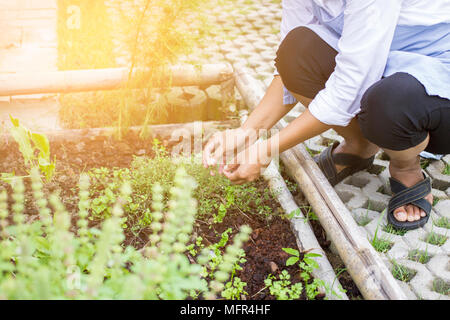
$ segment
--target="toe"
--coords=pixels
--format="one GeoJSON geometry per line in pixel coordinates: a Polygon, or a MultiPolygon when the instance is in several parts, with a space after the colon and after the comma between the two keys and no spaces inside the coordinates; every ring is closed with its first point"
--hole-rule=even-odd
{"type": "Polygon", "coordinates": [[[407,207],[406,205],[406,210],[408,216],[407,219],[410,223],[411,222],[415,220],[415,218],[414,210],[413,206],[409,205],[407,207]]]}
{"type": "Polygon", "coordinates": [[[400,207],[394,211],[394,216],[397,220],[401,222],[405,222],[407,219],[407,214],[404,207],[400,207]]]}
{"type": "Polygon", "coordinates": [[[420,220],[420,209],[418,207],[414,207],[414,220],[416,221],[420,220]]]}
{"type": "Polygon", "coordinates": [[[426,215],[425,211],[421,210],[420,211],[420,215],[421,217],[425,217],[426,215]]]}

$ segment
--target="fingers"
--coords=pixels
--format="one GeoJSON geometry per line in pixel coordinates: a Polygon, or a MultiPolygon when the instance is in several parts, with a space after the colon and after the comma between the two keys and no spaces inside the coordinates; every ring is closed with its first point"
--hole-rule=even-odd
{"type": "Polygon", "coordinates": [[[223,173],[229,180],[234,181],[240,180],[244,179],[241,176],[239,169],[239,165],[237,164],[229,164],[223,167],[223,173]]]}
{"type": "Polygon", "coordinates": [[[204,148],[203,151],[202,161],[205,168],[215,165],[213,158],[213,154],[216,149],[220,146],[221,142],[220,135],[215,134],[211,139],[210,139],[204,148]]]}

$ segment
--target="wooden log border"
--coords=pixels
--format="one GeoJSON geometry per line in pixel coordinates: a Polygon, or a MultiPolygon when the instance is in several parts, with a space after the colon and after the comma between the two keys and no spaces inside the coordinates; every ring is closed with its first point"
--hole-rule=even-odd
{"type": "MultiPolygon", "coordinates": [[[[315,278],[323,280],[329,288],[320,288],[329,300],[349,300],[345,292],[341,291],[342,287],[324,251],[321,247],[310,225],[295,201],[277,167],[273,160],[268,167],[264,171],[263,176],[275,196],[286,214],[296,213],[294,217],[290,218],[290,222],[291,228],[296,238],[297,245],[300,252],[310,252],[322,255],[316,258],[319,268],[312,271],[312,273],[315,278]]],[[[248,116],[248,112],[244,111],[241,114],[241,124],[245,121],[248,116]]]]}
{"type": "MultiPolygon", "coordinates": [[[[193,137],[206,139],[205,137],[209,136],[216,132],[231,128],[235,128],[239,126],[239,120],[228,120],[224,121],[199,121],[187,123],[173,124],[168,124],[128,127],[128,132],[134,135],[139,135],[144,129],[148,134],[148,139],[156,138],[165,139],[173,141],[177,141],[182,138],[193,137]]],[[[61,143],[70,141],[74,142],[82,140],[97,140],[103,138],[113,137],[118,132],[118,128],[112,127],[105,127],[103,128],[68,129],[38,132],[46,135],[50,142],[61,143]]],[[[12,139],[9,134],[5,134],[5,137],[12,139]]]]}
{"type": "MultiPolygon", "coordinates": [[[[8,96],[38,94],[62,93],[92,91],[121,89],[127,87],[139,87],[139,83],[135,81],[128,82],[129,74],[129,68],[111,68],[105,69],[81,70],[8,74],[0,75],[0,96],[8,96]]],[[[233,78],[233,67],[229,64],[206,64],[201,66],[185,65],[177,65],[171,66],[163,70],[161,77],[155,85],[186,86],[198,86],[203,87],[222,83],[233,78]]],[[[144,70],[138,70],[132,73],[138,79],[145,76],[147,72],[144,70]]]]}

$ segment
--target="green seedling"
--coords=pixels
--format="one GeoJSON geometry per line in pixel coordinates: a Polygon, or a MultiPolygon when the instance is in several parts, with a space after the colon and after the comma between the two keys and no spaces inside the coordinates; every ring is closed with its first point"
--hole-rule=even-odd
{"type": "Polygon", "coordinates": [[[10,119],[13,126],[9,129],[12,136],[17,143],[20,151],[24,159],[27,168],[30,173],[33,168],[39,168],[41,173],[43,173],[47,181],[50,181],[53,176],[55,169],[55,160],[51,162],[50,149],[50,145],[47,137],[43,134],[33,133],[25,127],[20,124],[19,120],[10,116],[10,119]]]}

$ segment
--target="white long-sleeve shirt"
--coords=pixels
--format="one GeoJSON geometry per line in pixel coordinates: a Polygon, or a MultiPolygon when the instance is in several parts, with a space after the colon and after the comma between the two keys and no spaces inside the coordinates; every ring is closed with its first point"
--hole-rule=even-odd
{"type": "MultiPolygon", "coordinates": [[[[398,60],[403,61],[403,54],[398,57],[393,54],[393,60],[389,65],[390,53],[407,53],[428,58],[428,60],[412,59],[412,64],[428,62],[435,73],[446,73],[441,80],[435,78],[436,82],[450,80],[450,0],[283,0],[281,31],[282,41],[289,31],[299,26],[308,26],[339,52],[336,58],[336,68],[326,83],[325,89],[319,92],[309,106],[310,112],[321,122],[331,125],[346,126],[360,110],[360,103],[362,96],[369,87],[384,76],[401,71],[410,72],[422,82],[430,93],[434,93],[450,99],[450,82],[447,82],[448,89],[444,86],[433,88],[433,80],[421,70],[397,69],[398,60]],[[430,32],[411,32],[417,29],[432,28],[439,24],[439,39],[422,39],[423,33],[427,37],[430,32]],[[411,33],[411,39],[395,39],[396,31],[401,27],[411,33]],[[426,48],[418,48],[417,43],[426,43],[426,48]],[[413,41],[416,35],[418,41],[413,41]]],[[[285,88],[284,103],[292,103],[296,101],[285,88]]]]}

